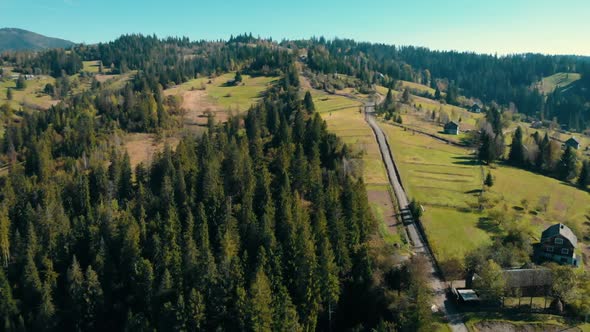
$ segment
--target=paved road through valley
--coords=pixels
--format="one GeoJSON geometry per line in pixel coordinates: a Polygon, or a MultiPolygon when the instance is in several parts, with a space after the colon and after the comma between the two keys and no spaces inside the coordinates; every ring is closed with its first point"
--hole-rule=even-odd
{"type": "Polygon", "coordinates": [[[449,324],[453,332],[469,332],[463,321],[461,316],[458,312],[454,303],[446,298],[445,291],[445,284],[436,271],[434,262],[430,248],[427,247],[426,243],[422,238],[414,221],[409,209],[409,203],[407,195],[401,183],[401,179],[396,167],[393,155],[388,143],[387,138],[375,119],[373,112],[374,107],[372,103],[365,103],[365,118],[367,122],[372,129],[377,140],[390,182],[398,202],[403,224],[406,228],[415,253],[424,255],[428,260],[429,264],[428,269],[430,276],[432,288],[435,294],[434,300],[434,304],[444,312],[449,321],[449,324]]]}

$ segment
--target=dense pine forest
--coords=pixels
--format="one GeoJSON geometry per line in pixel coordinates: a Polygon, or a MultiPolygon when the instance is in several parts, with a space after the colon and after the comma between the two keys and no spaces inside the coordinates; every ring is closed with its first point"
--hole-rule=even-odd
{"type": "Polygon", "coordinates": [[[394,248],[387,248],[376,234],[377,225],[369,207],[365,185],[349,161],[356,156],[328,129],[308,98],[304,103],[293,52],[258,41],[254,44],[241,43],[250,39],[242,36],[227,43],[190,42],[184,39],[159,40],[155,37],[125,36],[111,43],[38,53],[9,53],[2,57],[24,73],[44,73],[65,79],[80,68],[82,59],[100,59],[117,71],[137,70],[136,76],[120,90],[105,89],[96,81],[88,91],[77,94],[66,91],[63,101],[46,111],[18,110],[7,124],[1,148],[10,168],[0,179],[0,316],[3,331],[93,331],[116,330],[143,331],[245,330],[302,331],[380,328],[427,329],[432,322],[426,276],[418,257],[402,265],[392,262],[394,248]],[[132,170],[128,155],[114,144],[119,131],[155,132],[174,126],[177,106],[161,93],[164,87],[196,77],[236,69],[253,74],[274,72],[282,77],[249,112],[218,124],[211,121],[204,135],[187,135],[175,146],[166,146],[149,165],[141,163],[132,170]]]}

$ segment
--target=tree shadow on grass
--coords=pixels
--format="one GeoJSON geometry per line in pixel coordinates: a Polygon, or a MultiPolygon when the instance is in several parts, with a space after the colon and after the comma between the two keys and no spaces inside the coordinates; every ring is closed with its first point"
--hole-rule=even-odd
{"type": "Polygon", "coordinates": [[[476,194],[478,195],[482,193],[482,190],[480,189],[474,189],[472,190],[466,191],[463,193],[468,194],[476,194]]]}
{"type": "Polygon", "coordinates": [[[494,221],[487,217],[480,217],[478,220],[477,227],[489,233],[494,234],[496,235],[501,233],[501,230],[498,224],[494,221]]]}
{"type": "Polygon", "coordinates": [[[457,156],[453,157],[453,159],[457,160],[452,163],[458,165],[463,165],[476,166],[479,164],[478,163],[477,159],[472,156],[457,156]]]}

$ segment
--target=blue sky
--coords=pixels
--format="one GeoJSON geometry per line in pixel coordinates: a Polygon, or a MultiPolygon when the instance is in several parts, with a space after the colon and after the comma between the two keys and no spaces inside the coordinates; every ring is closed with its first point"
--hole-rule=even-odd
{"type": "Polygon", "coordinates": [[[590,0],[495,0],[491,1],[469,0],[363,0],[349,1],[293,0],[289,1],[275,0],[162,0],[0,0],[1,26],[21,28],[78,42],[92,43],[111,40],[124,33],[156,34],[160,36],[187,36],[193,39],[226,39],[232,34],[247,32],[279,40],[283,38],[308,38],[312,36],[341,37],[392,44],[425,46],[436,49],[450,49],[502,54],[529,52],[590,55],[590,0]]]}

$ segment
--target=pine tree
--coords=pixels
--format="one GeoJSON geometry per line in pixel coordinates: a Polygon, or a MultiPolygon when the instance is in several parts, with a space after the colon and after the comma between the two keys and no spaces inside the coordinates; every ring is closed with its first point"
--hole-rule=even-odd
{"type": "Polygon", "coordinates": [[[37,318],[35,324],[37,330],[52,330],[55,323],[54,318],[55,313],[56,315],[56,309],[53,300],[51,285],[47,281],[43,286],[41,292],[41,300],[39,306],[37,318]]]}
{"type": "Polygon", "coordinates": [[[439,89],[437,85],[435,93],[435,100],[441,100],[442,97],[440,89],[439,89]]]}
{"type": "Polygon", "coordinates": [[[333,323],[332,322],[331,316],[339,299],[340,293],[340,282],[338,278],[338,266],[336,265],[335,258],[328,239],[324,238],[320,245],[319,264],[320,290],[321,288],[322,301],[324,305],[324,311],[328,311],[329,324],[333,323]]]}
{"type": "Polygon", "coordinates": [[[489,188],[491,188],[494,184],[493,178],[491,172],[488,172],[484,182],[484,185],[488,187],[489,188]]]}
{"type": "Polygon", "coordinates": [[[402,102],[406,104],[409,104],[411,99],[410,93],[408,88],[405,88],[402,95],[402,102]]]}
{"type": "Polygon", "coordinates": [[[311,114],[315,112],[315,107],[312,96],[310,92],[311,91],[306,91],[304,98],[304,108],[307,110],[308,114],[311,114]]]}
{"type": "Polygon", "coordinates": [[[557,166],[557,173],[560,180],[569,181],[573,179],[577,176],[577,155],[574,149],[568,146],[562,155],[562,156],[557,166]]]}
{"type": "Polygon", "coordinates": [[[23,75],[19,75],[19,76],[16,82],[16,89],[21,90],[27,89],[26,88],[27,84],[26,83],[25,77],[23,75]]]}
{"type": "Polygon", "coordinates": [[[255,331],[267,331],[271,330],[272,318],[273,318],[272,301],[272,294],[269,281],[263,269],[260,266],[250,287],[249,296],[250,302],[249,306],[250,312],[250,330],[255,331]]]}
{"type": "Polygon", "coordinates": [[[394,100],[392,90],[393,89],[389,88],[385,99],[383,103],[382,102],[382,107],[381,107],[383,111],[387,111],[393,108],[394,106],[394,100]]]}
{"type": "Polygon", "coordinates": [[[588,160],[584,160],[581,167],[580,172],[577,183],[580,188],[584,189],[588,188],[587,187],[590,183],[590,161],[588,160]]]}
{"type": "Polygon", "coordinates": [[[3,267],[7,267],[10,260],[10,233],[11,223],[9,218],[7,209],[4,207],[0,207],[0,259],[3,267]]]}
{"type": "Polygon", "coordinates": [[[190,331],[196,331],[204,329],[205,323],[206,313],[205,302],[203,297],[200,292],[193,288],[190,292],[188,301],[187,312],[187,326],[190,331]]]}
{"type": "Polygon", "coordinates": [[[291,331],[301,331],[301,327],[299,323],[299,318],[295,307],[287,290],[283,285],[278,286],[278,291],[274,292],[273,301],[273,331],[282,331],[286,332],[291,331]]]}
{"type": "Polygon", "coordinates": [[[13,95],[12,88],[7,88],[6,97],[8,101],[9,99],[9,101],[13,100],[13,95]]]}
{"type": "Polygon", "coordinates": [[[514,133],[508,160],[512,164],[516,166],[524,166],[526,160],[525,153],[525,148],[523,144],[523,134],[522,129],[519,125],[514,133]]]}
{"type": "Polygon", "coordinates": [[[13,316],[17,314],[17,305],[15,300],[13,297],[12,292],[9,281],[6,276],[3,268],[0,268],[0,318],[5,321],[0,321],[6,329],[6,330],[10,330],[11,328],[13,316]]]}
{"type": "Polygon", "coordinates": [[[71,315],[70,319],[72,319],[77,329],[81,329],[83,321],[83,312],[85,305],[84,300],[84,276],[77,260],[75,256],[74,256],[72,264],[68,270],[67,277],[68,282],[69,286],[68,289],[68,293],[71,302],[70,306],[71,310],[71,315]]]}

